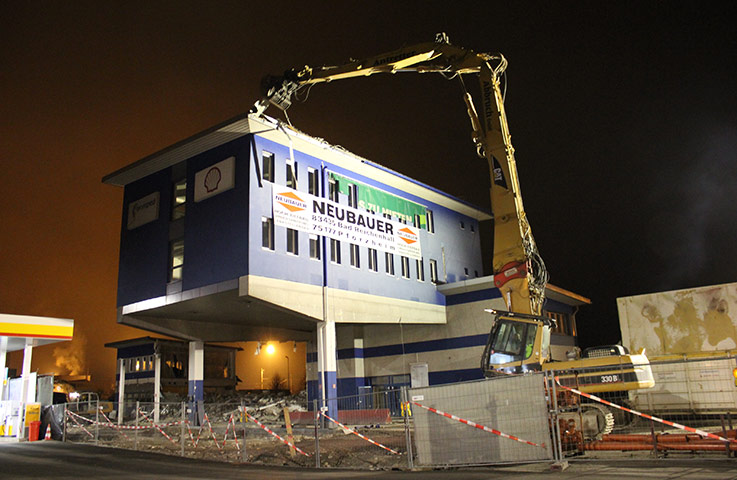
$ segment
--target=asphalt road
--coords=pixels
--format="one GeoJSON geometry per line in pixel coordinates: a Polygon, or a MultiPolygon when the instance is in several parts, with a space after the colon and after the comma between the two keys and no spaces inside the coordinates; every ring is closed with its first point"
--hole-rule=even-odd
{"type": "Polygon", "coordinates": [[[478,480],[510,478],[519,480],[546,477],[553,479],[613,479],[630,478],[700,480],[737,479],[737,459],[718,458],[698,459],[648,459],[575,461],[564,471],[552,471],[548,464],[540,464],[456,470],[404,471],[369,471],[267,467],[255,465],[237,465],[140,452],[50,441],[42,442],[0,443],[0,478],[5,479],[179,479],[247,479],[251,480],[314,479],[434,479],[461,479],[478,480]]]}

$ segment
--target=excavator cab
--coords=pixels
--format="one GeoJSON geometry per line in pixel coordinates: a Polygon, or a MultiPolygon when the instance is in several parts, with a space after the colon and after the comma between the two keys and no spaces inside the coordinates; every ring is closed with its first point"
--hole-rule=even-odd
{"type": "Polygon", "coordinates": [[[486,311],[494,316],[492,328],[482,358],[481,367],[486,377],[490,377],[505,373],[521,373],[529,371],[541,371],[541,365],[549,358],[550,336],[551,329],[554,325],[554,321],[548,317],[492,310],[488,309],[486,311]]]}

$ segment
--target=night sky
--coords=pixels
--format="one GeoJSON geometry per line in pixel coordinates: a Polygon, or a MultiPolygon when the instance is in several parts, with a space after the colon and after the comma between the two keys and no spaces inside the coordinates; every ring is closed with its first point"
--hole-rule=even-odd
{"type": "MultiPolygon", "coordinates": [[[[508,58],[506,105],[526,210],[552,283],[593,299],[578,315],[582,346],[619,341],[616,297],[737,281],[737,212],[737,96],[734,91],[737,67],[736,3],[709,2],[685,7],[682,2],[488,2],[388,2],[161,2],[0,2],[0,18],[0,312],[75,318],[77,343],[87,345],[79,367],[112,384],[115,354],[102,343],[146,334],[114,323],[122,190],[100,183],[106,174],[249,109],[258,98],[260,77],[304,65],[338,64],[432,39],[444,30],[454,44],[478,51],[503,53],[508,58]]],[[[488,169],[476,156],[458,82],[431,75],[397,74],[343,81],[314,87],[306,104],[295,104],[288,113],[296,128],[488,209],[488,169]]],[[[52,346],[35,356],[34,369],[53,371],[52,346]]]]}

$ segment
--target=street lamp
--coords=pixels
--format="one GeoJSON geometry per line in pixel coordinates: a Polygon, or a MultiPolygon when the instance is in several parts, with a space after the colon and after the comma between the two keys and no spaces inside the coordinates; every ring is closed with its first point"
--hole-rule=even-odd
{"type": "Polygon", "coordinates": [[[287,372],[288,388],[290,395],[291,393],[291,383],[290,368],[290,364],[289,357],[285,355],[285,357],[287,361],[287,372]]]}

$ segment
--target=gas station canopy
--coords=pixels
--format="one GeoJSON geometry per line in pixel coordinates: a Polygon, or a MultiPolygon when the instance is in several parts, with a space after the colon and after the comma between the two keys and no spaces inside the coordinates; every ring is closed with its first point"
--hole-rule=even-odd
{"type": "Polygon", "coordinates": [[[21,350],[27,345],[26,340],[30,339],[34,340],[34,345],[39,346],[62,341],[69,341],[73,339],[74,320],[45,317],[30,316],[9,314],[0,314],[0,337],[8,337],[7,351],[21,350]]]}

